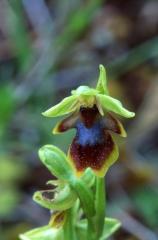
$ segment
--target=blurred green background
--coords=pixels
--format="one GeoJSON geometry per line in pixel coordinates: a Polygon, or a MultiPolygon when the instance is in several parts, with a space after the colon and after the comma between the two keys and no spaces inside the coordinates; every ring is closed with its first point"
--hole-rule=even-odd
{"type": "Polygon", "coordinates": [[[57,145],[66,151],[74,133],[70,131],[60,136],[52,136],[51,130],[57,120],[47,119],[41,116],[41,112],[59,101],[64,97],[70,94],[70,90],[82,85],[95,86],[98,74],[98,66],[101,62],[107,69],[110,91],[111,95],[119,99],[132,111],[136,112],[135,119],[123,121],[128,133],[127,140],[118,139],[120,147],[120,159],[110,170],[107,175],[107,192],[108,206],[107,215],[119,218],[122,222],[122,227],[111,240],[158,240],[158,93],[158,0],[74,0],[0,0],[0,240],[18,240],[18,234],[31,228],[47,224],[49,217],[49,212],[35,204],[32,200],[32,195],[34,191],[45,188],[45,182],[52,177],[39,161],[37,153],[39,148],[44,144],[51,143],[57,145]]]}

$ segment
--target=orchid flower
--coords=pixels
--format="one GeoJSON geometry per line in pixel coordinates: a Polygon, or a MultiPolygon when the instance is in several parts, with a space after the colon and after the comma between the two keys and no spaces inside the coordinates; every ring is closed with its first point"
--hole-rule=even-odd
{"type": "Polygon", "coordinates": [[[134,113],[129,111],[125,108],[123,106],[120,101],[110,96],[107,87],[106,71],[103,65],[99,65],[100,72],[96,88],[91,88],[87,86],[81,86],[76,89],[71,91],[71,96],[64,98],[61,102],[44,112],[43,115],[47,117],[55,117],[64,115],[69,114],[69,115],[56,125],[52,132],[55,134],[62,133],[72,128],[76,128],[76,134],[68,151],[68,159],[76,174],[78,176],[82,175],[87,168],[91,168],[94,172],[96,176],[104,177],[106,173],[109,168],[118,158],[119,153],[117,145],[115,142],[111,133],[116,133],[122,137],[126,137],[126,132],[124,129],[122,124],[114,114],[117,114],[123,117],[129,118],[134,117],[134,113]]]}

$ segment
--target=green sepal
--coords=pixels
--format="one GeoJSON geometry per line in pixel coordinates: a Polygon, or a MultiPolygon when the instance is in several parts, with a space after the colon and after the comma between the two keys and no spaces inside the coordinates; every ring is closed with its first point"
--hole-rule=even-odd
{"type": "Polygon", "coordinates": [[[61,102],[54,106],[42,113],[44,116],[49,117],[55,117],[64,115],[72,112],[75,111],[76,108],[77,98],[74,94],[74,96],[70,96],[63,99],[61,102]]]}
{"type": "Polygon", "coordinates": [[[109,96],[100,94],[97,94],[97,100],[104,110],[107,111],[115,112],[115,113],[127,118],[131,118],[135,116],[135,113],[133,112],[131,112],[124,108],[121,102],[118,100],[109,96]]]}
{"type": "Polygon", "coordinates": [[[99,66],[100,72],[96,88],[97,91],[98,89],[99,93],[108,95],[109,94],[108,91],[107,84],[106,71],[103,65],[100,64],[99,66]]]}
{"type": "Polygon", "coordinates": [[[49,226],[42,226],[44,227],[37,228],[27,232],[23,234],[20,234],[20,239],[23,240],[53,240],[51,239],[56,240],[64,240],[63,232],[62,228],[53,228],[49,226]]]}
{"type": "Polygon", "coordinates": [[[75,192],[67,185],[65,185],[65,187],[59,191],[51,190],[38,191],[34,193],[33,198],[33,200],[42,206],[51,210],[59,211],[63,211],[68,209],[72,207],[75,203],[77,199],[77,196],[75,192]]]}
{"type": "Polygon", "coordinates": [[[80,95],[87,96],[93,96],[97,94],[98,92],[99,94],[98,90],[97,90],[93,88],[91,88],[87,86],[79,86],[76,90],[72,90],[71,93],[71,94],[75,96],[75,95],[78,96],[82,96],[80,95]]]}
{"type": "Polygon", "coordinates": [[[55,146],[51,145],[46,145],[41,148],[40,148],[39,152],[39,156],[42,162],[48,169],[53,175],[62,180],[68,181],[69,178],[71,178],[72,172],[71,166],[69,164],[66,156],[60,149],[55,146]]]}

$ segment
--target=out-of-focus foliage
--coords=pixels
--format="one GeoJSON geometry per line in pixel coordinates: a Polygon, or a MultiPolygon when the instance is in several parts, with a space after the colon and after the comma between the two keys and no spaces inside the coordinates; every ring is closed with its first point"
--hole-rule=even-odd
{"type": "Polygon", "coordinates": [[[0,109],[1,113],[0,122],[0,139],[5,133],[6,130],[7,132],[7,126],[11,119],[15,109],[15,99],[13,94],[13,90],[12,86],[8,84],[9,85],[2,85],[0,89],[0,109]]]}
{"type": "Polygon", "coordinates": [[[158,224],[158,220],[157,216],[158,210],[158,192],[157,188],[152,187],[143,187],[145,188],[138,189],[134,194],[134,201],[138,212],[144,219],[148,225],[152,228],[157,228],[158,224]]]}
{"type": "Polygon", "coordinates": [[[11,155],[7,154],[9,155],[0,155],[0,172],[1,170],[0,179],[0,192],[1,190],[0,199],[0,216],[6,218],[4,217],[8,217],[13,211],[18,203],[20,199],[20,195],[21,195],[18,191],[17,187],[16,186],[16,182],[24,177],[26,173],[26,168],[23,163],[13,158],[11,158],[11,155]]]}
{"type": "Polygon", "coordinates": [[[48,106],[52,106],[70,94],[70,89],[74,89],[81,85],[87,85],[94,86],[98,74],[96,74],[98,64],[102,63],[107,69],[110,91],[111,95],[122,100],[129,109],[136,112],[136,119],[125,123],[128,134],[127,144],[120,142],[121,151],[120,160],[108,175],[107,179],[109,210],[109,215],[120,219],[122,223],[122,228],[113,239],[117,240],[124,239],[152,240],[157,239],[158,232],[157,211],[158,198],[157,194],[158,180],[157,174],[158,168],[158,143],[157,139],[158,129],[158,99],[157,95],[158,89],[158,43],[158,1],[152,0],[129,0],[125,1],[121,0],[59,0],[55,1],[49,0],[40,0],[36,1],[28,0],[19,1],[15,0],[0,0],[0,7],[0,225],[0,237],[4,240],[18,240],[18,234],[34,227],[47,224],[49,217],[45,211],[32,202],[32,196],[33,192],[44,187],[44,183],[51,177],[38,160],[37,151],[43,144],[54,144],[66,151],[73,135],[74,131],[67,132],[60,137],[51,135],[52,128],[58,120],[46,119],[40,115],[48,106]]]}

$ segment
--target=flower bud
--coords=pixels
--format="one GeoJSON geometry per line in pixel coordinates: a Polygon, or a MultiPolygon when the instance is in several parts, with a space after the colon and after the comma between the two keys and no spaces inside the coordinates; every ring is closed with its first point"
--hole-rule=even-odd
{"type": "Polygon", "coordinates": [[[39,151],[39,156],[44,165],[46,166],[53,175],[62,180],[67,180],[71,178],[72,172],[71,168],[68,162],[67,161],[66,155],[58,148],[52,145],[44,145],[39,151]]]}
{"type": "Polygon", "coordinates": [[[77,196],[75,192],[67,185],[65,185],[65,187],[59,191],[58,189],[39,191],[35,192],[34,196],[33,197],[34,201],[41,205],[42,206],[51,210],[62,211],[63,211],[72,207],[77,199],[77,196]]]}

